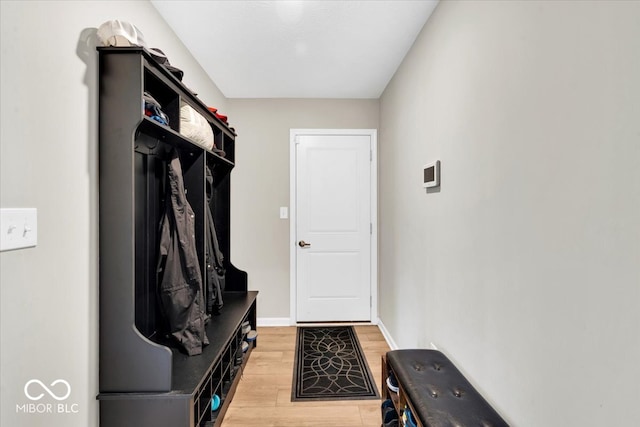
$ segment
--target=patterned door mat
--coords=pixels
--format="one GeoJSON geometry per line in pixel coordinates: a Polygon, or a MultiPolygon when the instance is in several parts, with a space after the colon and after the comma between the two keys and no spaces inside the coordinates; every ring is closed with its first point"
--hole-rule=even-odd
{"type": "Polygon", "coordinates": [[[296,352],[293,377],[292,396],[292,401],[327,400],[350,400],[379,399],[379,394],[365,357],[354,330],[350,325],[346,327],[298,327],[297,332],[296,352]]]}

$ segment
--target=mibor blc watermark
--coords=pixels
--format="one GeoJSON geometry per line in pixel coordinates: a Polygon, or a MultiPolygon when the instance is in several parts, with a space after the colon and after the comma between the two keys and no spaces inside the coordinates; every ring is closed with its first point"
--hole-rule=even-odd
{"type": "Polygon", "coordinates": [[[38,379],[31,379],[25,383],[24,390],[24,396],[31,401],[20,404],[16,404],[16,412],[27,414],[75,414],[79,412],[79,405],[76,403],[69,403],[67,400],[71,393],[71,386],[66,380],[58,379],[49,384],[48,386],[38,379]]]}

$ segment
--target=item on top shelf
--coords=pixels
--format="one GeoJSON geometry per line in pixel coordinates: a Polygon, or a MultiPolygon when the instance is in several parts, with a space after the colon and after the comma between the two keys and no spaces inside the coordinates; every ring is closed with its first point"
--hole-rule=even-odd
{"type": "Polygon", "coordinates": [[[225,115],[220,114],[216,112],[215,115],[218,118],[223,121],[223,122],[228,124],[228,117],[225,115]]]}
{"type": "Polygon", "coordinates": [[[102,45],[107,46],[122,47],[135,46],[146,47],[146,44],[143,33],[134,25],[128,22],[115,19],[107,21],[100,25],[96,34],[102,45]]]}
{"type": "Polygon", "coordinates": [[[183,75],[184,75],[184,71],[170,64],[168,58],[164,52],[158,48],[150,48],[148,51],[155,60],[164,67],[179,80],[182,81],[183,75]]]}
{"type": "Polygon", "coordinates": [[[213,131],[208,121],[188,104],[184,102],[181,102],[180,113],[180,133],[196,144],[208,150],[215,148],[213,131]]]}
{"type": "Polygon", "coordinates": [[[211,111],[217,118],[221,120],[225,123],[228,124],[228,117],[225,115],[218,113],[218,109],[213,107],[208,107],[209,111],[211,111]]]}

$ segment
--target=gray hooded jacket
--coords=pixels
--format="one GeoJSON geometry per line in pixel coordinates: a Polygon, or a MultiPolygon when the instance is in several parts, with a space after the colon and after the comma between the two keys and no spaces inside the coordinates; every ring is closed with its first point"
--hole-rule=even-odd
{"type": "Polygon", "coordinates": [[[168,186],[167,203],[161,226],[159,272],[161,276],[160,285],[160,292],[162,307],[172,335],[186,351],[190,355],[201,354],[203,345],[209,344],[205,329],[206,314],[204,310],[202,277],[196,249],[195,234],[195,215],[186,197],[181,166],[177,152],[173,149],[171,161],[168,166],[168,186]]]}

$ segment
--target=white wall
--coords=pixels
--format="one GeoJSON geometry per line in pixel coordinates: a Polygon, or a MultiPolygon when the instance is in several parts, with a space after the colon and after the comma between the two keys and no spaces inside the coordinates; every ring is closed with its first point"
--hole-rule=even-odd
{"type": "MultiPolygon", "coordinates": [[[[173,64],[185,70],[185,83],[199,92],[201,99],[225,110],[226,101],[153,7],[146,1],[115,2],[1,1],[0,5],[1,27],[1,73],[0,206],[5,207],[34,207],[38,209],[38,247],[0,254],[1,376],[1,426],[97,427],[98,404],[95,398],[98,392],[97,241],[97,56],[93,34],[101,22],[116,18],[134,23],[143,31],[150,46],[163,48],[173,64]],[[16,412],[16,405],[28,404],[23,389],[29,379],[39,379],[47,386],[58,378],[70,382],[71,396],[63,403],[78,413],[25,414],[16,412]]],[[[36,403],[57,404],[48,394],[36,403]]],[[[43,392],[39,385],[33,385],[30,394],[43,392]]],[[[60,385],[51,389],[60,394],[64,393],[64,387],[60,385]]]]}
{"type": "Polygon", "coordinates": [[[289,132],[291,128],[357,128],[378,129],[379,100],[285,99],[229,99],[230,119],[238,131],[236,142],[236,166],[232,172],[231,219],[231,261],[239,268],[249,272],[249,289],[259,290],[258,318],[281,319],[290,317],[289,302],[290,298],[289,231],[289,220],[279,219],[279,206],[289,206],[289,132]]]}
{"type": "Polygon", "coordinates": [[[400,347],[429,347],[431,341],[444,351],[514,426],[569,426],[640,425],[640,158],[640,2],[586,1],[471,1],[467,2],[441,1],[381,98],[380,110],[380,318],[400,347]],[[442,161],[441,190],[427,193],[420,186],[422,164],[438,159],[442,161]]]}

